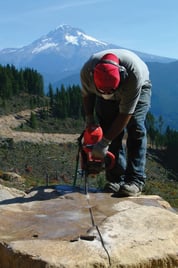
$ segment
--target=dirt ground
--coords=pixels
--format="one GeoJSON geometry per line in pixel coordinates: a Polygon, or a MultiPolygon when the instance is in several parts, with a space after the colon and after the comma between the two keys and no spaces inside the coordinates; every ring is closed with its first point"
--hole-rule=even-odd
{"type": "Polygon", "coordinates": [[[4,116],[0,117],[0,137],[3,138],[13,138],[14,143],[15,142],[22,141],[26,141],[36,143],[52,143],[50,142],[58,143],[75,142],[79,136],[79,134],[60,134],[40,133],[25,132],[19,131],[15,131],[14,128],[15,128],[26,122],[27,118],[28,120],[31,114],[31,110],[26,110],[20,112],[16,114],[4,116]]]}

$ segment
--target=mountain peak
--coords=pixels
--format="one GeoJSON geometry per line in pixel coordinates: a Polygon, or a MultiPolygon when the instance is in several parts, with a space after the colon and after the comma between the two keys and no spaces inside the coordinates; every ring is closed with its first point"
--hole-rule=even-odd
{"type": "Polygon", "coordinates": [[[66,24],[60,24],[62,25],[58,25],[54,31],[59,31],[57,30],[64,31],[74,31],[79,30],[83,32],[83,31],[78,28],[75,28],[70,25],[66,24]]]}
{"type": "Polygon", "coordinates": [[[65,46],[70,46],[68,45],[80,47],[95,46],[105,46],[109,45],[105,42],[100,41],[88,35],[84,32],[78,28],[74,28],[69,25],[59,25],[56,29],[43,36],[37,40],[33,42],[31,46],[32,50],[32,54],[37,54],[45,51],[49,49],[51,50],[55,50],[59,52],[65,46]]]}
{"type": "Polygon", "coordinates": [[[49,32],[46,36],[56,41],[64,41],[66,45],[71,43],[73,45],[83,46],[87,45],[87,42],[92,42],[97,43],[103,45],[107,45],[107,43],[105,42],[100,41],[93,37],[86,34],[85,32],[78,28],[71,27],[70,25],[62,24],[63,25],[59,25],[54,31],[49,32]]]}

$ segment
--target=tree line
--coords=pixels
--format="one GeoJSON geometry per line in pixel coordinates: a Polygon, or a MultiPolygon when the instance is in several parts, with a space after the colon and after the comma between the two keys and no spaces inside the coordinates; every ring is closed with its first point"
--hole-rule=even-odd
{"type": "Polygon", "coordinates": [[[146,121],[146,125],[148,136],[150,147],[158,150],[162,150],[165,152],[164,157],[165,162],[168,163],[169,166],[178,171],[178,131],[174,129],[171,129],[170,126],[165,126],[164,123],[162,116],[157,117],[156,119],[153,114],[149,112],[147,115],[146,121]]]}
{"type": "Polygon", "coordinates": [[[55,92],[51,84],[49,86],[49,90],[47,94],[49,98],[49,103],[50,111],[53,116],[57,118],[63,119],[68,118],[78,119],[82,119],[84,115],[82,103],[81,92],[80,86],[78,85],[74,85],[66,87],[62,84],[60,88],[56,88],[55,92]]]}
{"type": "Polygon", "coordinates": [[[35,70],[28,68],[17,70],[14,65],[10,65],[8,64],[5,66],[0,65],[0,97],[4,100],[8,99],[14,96],[16,96],[22,93],[27,93],[33,95],[31,94],[42,96],[44,95],[44,84],[42,75],[40,74],[35,70]]]}

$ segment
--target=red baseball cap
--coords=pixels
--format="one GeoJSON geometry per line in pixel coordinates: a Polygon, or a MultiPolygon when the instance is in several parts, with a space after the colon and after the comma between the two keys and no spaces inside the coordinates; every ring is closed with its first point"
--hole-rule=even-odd
{"type": "Polygon", "coordinates": [[[119,64],[119,60],[117,56],[111,53],[107,53],[109,54],[105,54],[100,60],[99,63],[95,66],[94,71],[94,82],[98,91],[103,94],[111,94],[118,88],[120,81],[119,64]]]}

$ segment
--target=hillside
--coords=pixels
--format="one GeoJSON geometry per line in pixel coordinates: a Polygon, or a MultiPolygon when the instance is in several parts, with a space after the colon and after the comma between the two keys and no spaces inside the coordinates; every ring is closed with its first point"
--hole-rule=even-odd
{"type": "MultiPolygon", "coordinates": [[[[31,110],[26,110],[17,113],[13,115],[9,115],[0,117],[0,126],[1,124],[0,133],[1,139],[3,139],[3,137],[11,139],[16,143],[17,142],[23,141],[31,143],[46,143],[48,144],[52,142],[53,143],[57,143],[57,144],[69,142],[73,142],[77,140],[78,134],[60,134],[40,133],[27,132],[19,131],[21,132],[13,130],[25,122],[29,119],[31,114],[31,110]]],[[[40,110],[37,108],[32,111],[36,112],[40,110]]]]}
{"type": "MultiPolygon", "coordinates": [[[[66,134],[60,133],[56,134],[48,133],[40,133],[24,132],[13,130],[18,126],[28,120],[32,110],[26,110],[13,115],[3,116],[0,119],[1,126],[0,131],[1,140],[0,141],[0,177],[1,175],[0,183],[1,183],[7,186],[15,186],[15,187],[26,191],[32,187],[49,184],[69,184],[73,183],[76,162],[77,146],[77,138],[79,137],[79,133],[73,134],[66,134]],[[3,176],[4,172],[14,172],[21,176],[24,180],[17,181],[7,177],[3,176]]],[[[160,151],[152,148],[148,148],[146,172],[147,172],[148,180],[144,190],[146,194],[158,194],[170,202],[173,207],[178,207],[178,185],[177,187],[178,174],[169,168],[164,161],[164,150],[160,151]]],[[[98,187],[103,187],[105,180],[100,177],[91,181],[98,187]]]]}

